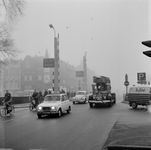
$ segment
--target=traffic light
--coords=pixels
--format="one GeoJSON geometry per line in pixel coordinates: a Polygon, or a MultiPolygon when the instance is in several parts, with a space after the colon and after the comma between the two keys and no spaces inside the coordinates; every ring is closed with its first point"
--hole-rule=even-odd
{"type": "Polygon", "coordinates": [[[147,41],[143,41],[142,44],[148,47],[151,47],[151,40],[147,41]]]}
{"type": "Polygon", "coordinates": [[[151,51],[144,51],[143,54],[149,57],[151,57],[151,51]]]}
{"type": "MultiPolygon", "coordinates": [[[[151,47],[151,40],[147,41],[143,41],[142,44],[148,47],[151,47]]],[[[151,57],[151,50],[149,51],[144,51],[143,54],[149,57],[151,57]]]]}

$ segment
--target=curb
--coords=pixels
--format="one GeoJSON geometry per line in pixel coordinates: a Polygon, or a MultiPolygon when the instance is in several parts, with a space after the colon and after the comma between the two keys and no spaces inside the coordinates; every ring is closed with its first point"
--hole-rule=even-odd
{"type": "Polygon", "coordinates": [[[116,124],[117,124],[118,120],[119,119],[113,118],[111,122],[113,122],[111,124],[107,126],[107,131],[110,131],[106,133],[106,132],[102,135],[103,139],[103,142],[101,143],[102,147],[101,145],[101,150],[106,150],[104,149],[106,145],[106,143],[113,128],[116,124]]]}

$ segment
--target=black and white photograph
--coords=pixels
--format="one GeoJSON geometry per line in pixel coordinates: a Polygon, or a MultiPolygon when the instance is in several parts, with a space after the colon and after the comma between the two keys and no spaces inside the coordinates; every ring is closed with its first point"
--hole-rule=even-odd
{"type": "Polygon", "coordinates": [[[151,0],[0,0],[0,150],[134,150],[142,150],[151,149],[151,0]]]}

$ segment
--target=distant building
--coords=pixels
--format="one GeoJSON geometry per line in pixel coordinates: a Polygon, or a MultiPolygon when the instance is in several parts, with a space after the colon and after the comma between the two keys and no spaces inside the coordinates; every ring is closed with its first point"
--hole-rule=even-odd
{"type": "Polygon", "coordinates": [[[3,80],[3,96],[5,92],[7,90],[9,90],[9,92],[13,95],[15,95],[16,92],[20,90],[21,81],[20,74],[20,65],[18,61],[14,61],[16,62],[11,62],[6,66],[4,67],[3,72],[3,76],[2,74],[3,80]]]}
{"type": "Polygon", "coordinates": [[[34,57],[30,56],[26,56],[23,61],[22,59],[20,62],[21,68],[21,91],[28,90],[32,90],[37,89],[35,90],[39,91],[44,89],[44,81],[43,64],[43,58],[45,57],[37,56],[34,57]]]}
{"type": "MultiPolygon", "coordinates": [[[[32,91],[35,89],[38,91],[42,91],[43,93],[45,89],[51,89],[53,88],[54,80],[54,68],[44,68],[43,65],[43,59],[45,58],[49,58],[48,52],[46,49],[45,56],[46,57],[39,56],[35,56],[33,57],[28,55],[23,59],[19,60],[18,62],[12,63],[5,67],[1,74],[0,75],[0,96],[4,95],[5,91],[8,90],[13,94],[11,95],[16,95],[16,92],[21,93],[19,92],[28,91],[32,91]]],[[[74,92],[79,90],[79,86],[80,86],[82,91],[83,89],[83,78],[80,78],[76,77],[76,71],[80,69],[80,70],[83,69],[81,64],[77,67],[74,66],[64,61],[60,60],[59,61],[59,85],[60,89],[64,89],[65,91],[69,91],[74,92]]],[[[94,72],[88,69],[87,70],[87,86],[88,91],[91,91],[91,86],[94,74],[94,72]]]]}

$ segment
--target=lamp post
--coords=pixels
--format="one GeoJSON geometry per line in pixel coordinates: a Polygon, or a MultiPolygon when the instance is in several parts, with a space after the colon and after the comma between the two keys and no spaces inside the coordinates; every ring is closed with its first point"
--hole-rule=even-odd
{"type": "Polygon", "coordinates": [[[56,37],[56,33],[55,29],[51,23],[49,26],[49,27],[54,29],[54,61],[55,61],[54,65],[55,63],[54,68],[54,93],[58,93],[59,89],[58,82],[59,84],[58,80],[59,82],[58,78],[59,74],[58,70],[59,68],[59,55],[58,40],[59,38],[56,37]]]}

